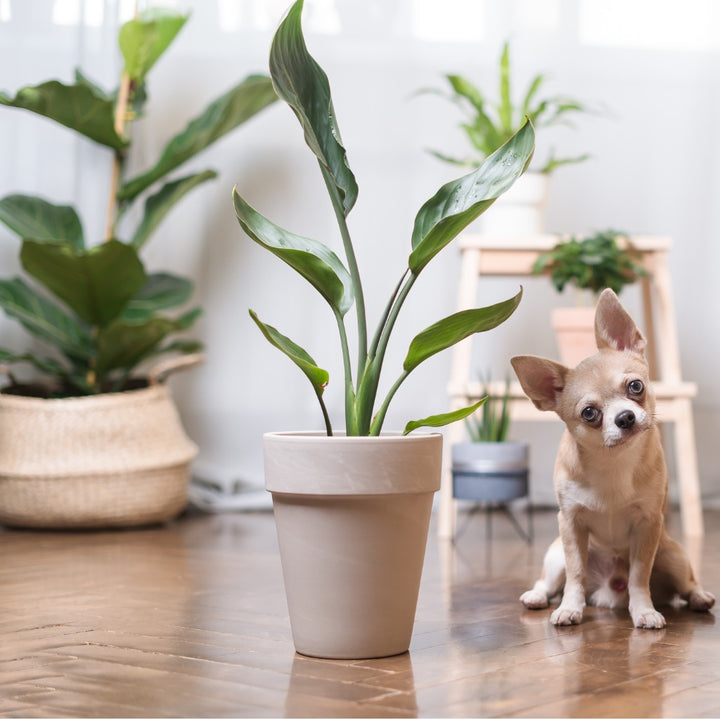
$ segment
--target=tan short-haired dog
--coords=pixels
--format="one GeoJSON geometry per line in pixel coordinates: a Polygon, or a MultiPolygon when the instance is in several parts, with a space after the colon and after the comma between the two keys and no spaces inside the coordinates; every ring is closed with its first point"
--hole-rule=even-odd
{"type": "Polygon", "coordinates": [[[644,353],[646,341],[611,289],[600,295],[595,318],[595,332],[598,352],[571,369],[550,360],[532,356],[513,357],[511,362],[525,392],[539,410],[555,411],[566,424],[555,464],[554,483],[559,509],[560,536],[546,552],[542,577],[520,599],[527,608],[547,608],[550,599],[562,592],[562,601],[550,618],[554,625],[580,624],[586,602],[601,607],[628,607],[635,628],[664,628],[665,621],[652,602],[665,603],[680,595],[692,610],[707,611],[714,605],[715,596],[699,587],[684,550],[666,532],[664,519],[667,497],[667,474],[659,431],[654,417],[655,403],[644,353]]]}

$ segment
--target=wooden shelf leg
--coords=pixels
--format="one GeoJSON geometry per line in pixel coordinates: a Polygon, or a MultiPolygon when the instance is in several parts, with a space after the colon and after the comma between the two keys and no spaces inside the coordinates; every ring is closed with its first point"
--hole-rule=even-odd
{"type": "Polygon", "coordinates": [[[444,539],[453,539],[456,531],[457,513],[457,501],[453,498],[452,487],[452,464],[451,451],[452,445],[463,440],[463,423],[457,422],[448,426],[444,439],[443,462],[442,482],[440,492],[438,516],[438,537],[444,539]]]}
{"type": "Polygon", "coordinates": [[[680,504],[683,532],[687,537],[701,537],[704,531],[697,462],[694,428],[691,403],[689,399],[680,398],[675,401],[677,405],[676,418],[674,428],[677,473],[680,496],[680,504]]]}

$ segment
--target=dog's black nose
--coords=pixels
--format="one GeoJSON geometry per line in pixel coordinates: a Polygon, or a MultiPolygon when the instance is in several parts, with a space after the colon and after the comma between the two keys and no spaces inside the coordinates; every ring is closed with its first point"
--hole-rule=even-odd
{"type": "Polygon", "coordinates": [[[615,419],[616,426],[623,430],[627,430],[631,428],[634,424],[636,419],[634,413],[630,410],[625,410],[619,414],[615,419]]]}

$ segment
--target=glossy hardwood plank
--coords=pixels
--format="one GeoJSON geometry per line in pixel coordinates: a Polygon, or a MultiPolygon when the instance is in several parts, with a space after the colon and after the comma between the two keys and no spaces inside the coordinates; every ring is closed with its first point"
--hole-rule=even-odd
{"type": "MultiPolygon", "coordinates": [[[[668,627],[659,631],[633,630],[627,612],[590,609],[582,626],[556,629],[548,621],[550,611],[526,611],[516,599],[537,575],[547,545],[557,531],[554,512],[535,514],[536,542],[528,547],[500,514],[493,519],[491,540],[487,539],[483,514],[474,517],[455,545],[437,539],[431,530],[411,652],[397,657],[365,661],[326,661],[302,657],[293,652],[272,514],[187,515],[169,526],[130,531],[73,533],[0,530],[0,717],[717,717],[720,713],[720,629],[714,615],[667,608],[668,627]]],[[[707,512],[705,546],[694,548],[706,587],[720,593],[720,512],[707,512]]],[[[673,515],[670,528],[678,538],[679,518],[673,515]]]]}

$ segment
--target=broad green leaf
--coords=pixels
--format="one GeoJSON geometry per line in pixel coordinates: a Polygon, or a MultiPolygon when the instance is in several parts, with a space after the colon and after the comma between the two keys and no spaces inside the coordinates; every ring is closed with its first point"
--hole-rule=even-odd
{"type": "Polygon", "coordinates": [[[446,413],[430,416],[426,418],[408,422],[402,434],[406,435],[414,430],[423,427],[441,427],[466,418],[473,414],[488,398],[484,398],[472,405],[462,409],[446,413]]]}
{"type": "Polygon", "coordinates": [[[73,207],[54,205],[38,197],[17,194],[13,194],[0,199],[0,220],[23,239],[32,239],[38,241],[68,242],[75,250],[82,250],[84,246],[83,230],[80,219],[73,207]]]}
{"type": "Polygon", "coordinates": [[[132,247],[114,239],[79,253],[63,245],[24,240],[20,256],[24,269],[41,282],[85,321],[96,326],[104,327],[121,314],[129,301],[145,283],[146,277],[143,265],[132,247]]]}
{"type": "Polygon", "coordinates": [[[216,178],[218,174],[210,169],[177,180],[164,185],[159,192],[151,196],[146,200],[142,220],[133,237],[131,244],[138,250],[143,246],[153,232],[176,203],[190,191],[205,181],[216,178]]]}
{"type": "Polygon", "coordinates": [[[190,354],[200,352],[204,347],[203,342],[192,340],[176,340],[165,346],[159,347],[152,354],[156,356],[163,354],[175,353],[176,354],[190,354]]]}
{"type": "Polygon", "coordinates": [[[461,231],[481,214],[503,193],[508,190],[526,168],[532,156],[534,147],[534,133],[532,125],[527,120],[515,135],[491,155],[473,172],[457,180],[449,182],[424,204],[416,216],[412,238],[413,250],[409,258],[409,268],[415,274],[419,273],[432,258],[455,238],[461,231]]]}
{"type": "Polygon", "coordinates": [[[189,16],[166,8],[152,8],[143,12],[137,17],[123,24],[119,32],[118,41],[125,63],[124,71],[133,81],[142,81],[150,69],[172,42],[187,20],[189,16]]]}
{"type": "Polygon", "coordinates": [[[17,353],[0,348],[0,362],[7,365],[23,363],[31,364],[37,369],[42,372],[49,375],[61,377],[66,377],[68,373],[65,367],[52,359],[34,355],[29,353],[17,353]]]}
{"type": "Polygon", "coordinates": [[[140,323],[130,323],[123,320],[117,320],[98,332],[97,343],[98,354],[96,368],[99,376],[116,369],[130,370],[149,356],[153,355],[162,341],[169,335],[184,329],[183,323],[179,320],[162,317],[154,317],[140,323]]]}
{"type": "Polygon", "coordinates": [[[157,312],[180,306],[189,300],[193,290],[193,284],[189,279],[165,273],[149,274],[145,283],[128,303],[120,319],[129,322],[139,322],[147,320],[157,312]]]}
{"type": "Polygon", "coordinates": [[[358,192],[356,180],[348,164],[334,110],[327,76],[308,51],[302,32],[301,19],[304,0],[297,0],[288,12],[274,36],[270,53],[270,72],[277,93],[291,108],[297,117],[303,129],[306,142],[330,177],[339,194],[346,218],[354,205],[358,192]]]}
{"type": "Polygon", "coordinates": [[[86,85],[93,93],[99,97],[107,100],[110,102],[115,102],[116,98],[115,94],[107,93],[104,88],[103,88],[89,78],[82,72],[80,68],[75,68],[74,72],[75,84],[78,85],[86,85]]]}
{"type": "Polygon", "coordinates": [[[322,295],[337,313],[345,315],[353,303],[352,281],[348,272],[339,258],[321,242],[293,234],[276,225],[258,213],[234,189],[233,196],[236,215],[245,232],[254,240],[284,261],[309,281],[322,295]]]}
{"type": "Polygon", "coordinates": [[[418,334],[412,341],[403,365],[405,371],[410,372],[422,362],[433,355],[454,345],[458,342],[474,334],[495,328],[509,318],[518,306],[522,296],[522,287],[520,292],[513,298],[491,306],[462,311],[456,313],[439,321],[418,334]]]}
{"type": "Polygon", "coordinates": [[[117,134],[114,127],[114,102],[105,95],[100,95],[93,86],[84,80],[72,85],[66,85],[56,80],[52,80],[36,86],[28,86],[19,90],[14,98],[0,91],[0,104],[24,109],[49,118],[83,135],[96,142],[117,150],[125,148],[129,142],[117,134]]]}
{"type": "Polygon", "coordinates": [[[36,337],[58,348],[70,357],[87,358],[92,354],[92,343],[88,329],[50,300],[39,294],[19,277],[8,280],[0,280],[0,306],[8,316],[19,321],[27,331],[36,337]]]}
{"type": "Polygon", "coordinates": [[[178,330],[184,330],[189,329],[203,314],[202,308],[196,307],[175,319],[178,324],[178,330]]]}
{"type": "Polygon", "coordinates": [[[329,380],[328,372],[318,367],[314,359],[302,348],[287,337],[283,335],[275,328],[260,321],[255,312],[250,310],[250,315],[265,337],[271,344],[282,352],[295,363],[310,381],[318,395],[322,394],[329,380]]]}
{"type": "Polygon", "coordinates": [[[145,173],[131,180],[121,187],[118,193],[118,200],[131,200],[148,187],[234,129],[277,100],[271,81],[266,75],[251,75],[211,104],[180,133],[170,140],[156,165],[145,173]]]}

